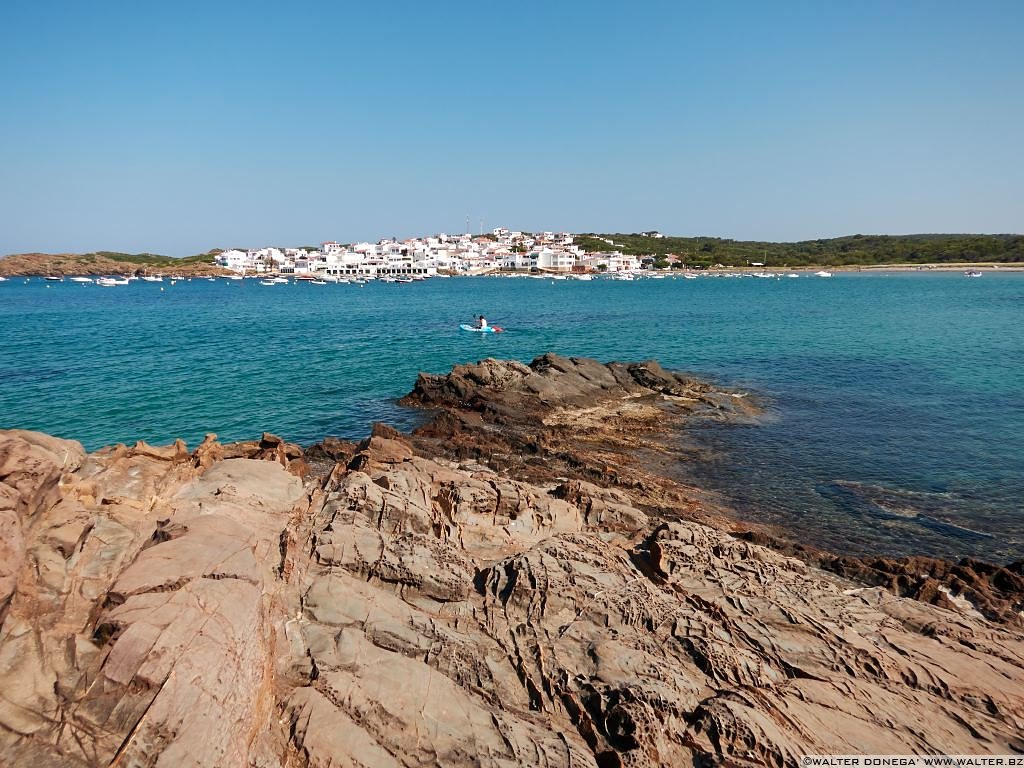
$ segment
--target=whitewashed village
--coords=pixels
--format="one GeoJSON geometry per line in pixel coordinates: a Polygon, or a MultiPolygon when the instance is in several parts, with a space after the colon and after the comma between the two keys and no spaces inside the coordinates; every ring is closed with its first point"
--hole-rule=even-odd
{"type": "Polygon", "coordinates": [[[610,239],[608,252],[584,252],[569,233],[524,233],[496,227],[488,236],[467,234],[455,235],[442,234],[403,240],[387,239],[374,243],[365,242],[346,244],[330,241],[322,243],[318,249],[268,247],[248,250],[234,249],[221,252],[217,257],[217,264],[241,275],[272,274],[332,282],[359,279],[407,280],[442,275],[483,275],[495,273],[552,273],[585,278],[595,272],[626,276],[639,271],[643,265],[639,258],[614,250],[610,239]]]}

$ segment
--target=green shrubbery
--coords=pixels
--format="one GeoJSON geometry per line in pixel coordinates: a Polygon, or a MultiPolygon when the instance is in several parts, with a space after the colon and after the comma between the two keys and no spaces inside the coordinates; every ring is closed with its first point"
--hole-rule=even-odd
{"type": "Polygon", "coordinates": [[[671,254],[679,256],[685,263],[694,265],[718,263],[730,266],[745,266],[753,261],[773,266],[910,264],[965,262],[1024,262],[1024,235],[972,235],[968,234],[887,236],[883,235],[860,235],[787,243],[758,242],[706,237],[672,237],[654,238],[635,234],[586,234],[577,236],[575,242],[588,251],[620,250],[628,255],[662,257],[671,254]],[[616,246],[609,245],[605,240],[612,240],[616,246]]]}

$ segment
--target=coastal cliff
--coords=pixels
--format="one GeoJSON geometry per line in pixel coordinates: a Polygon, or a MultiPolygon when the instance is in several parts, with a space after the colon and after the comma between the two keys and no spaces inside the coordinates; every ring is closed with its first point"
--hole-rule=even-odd
{"type": "Polygon", "coordinates": [[[1024,750],[1024,638],[1019,617],[1024,586],[1019,569],[842,558],[740,528],[700,490],[672,479],[682,430],[703,420],[749,420],[757,416],[756,399],[645,363],[616,365],[546,354],[529,365],[488,359],[441,376],[422,375],[404,402],[435,411],[428,423],[408,436],[380,425],[359,445],[331,440],[304,451],[273,436],[239,444],[119,446],[88,454],[75,442],[18,430],[0,432],[0,764],[45,766],[507,766],[794,765],[806,753],[1006,753],[1024,750]]]}

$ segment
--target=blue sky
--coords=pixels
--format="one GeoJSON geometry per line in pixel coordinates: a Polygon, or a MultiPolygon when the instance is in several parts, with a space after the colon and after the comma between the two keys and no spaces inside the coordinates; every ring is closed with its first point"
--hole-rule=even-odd
{"type": "Polygon", "coordinates": [[[859,233],[1024,232],[1024,2],[601,2],[229,2],[58,2],[6,0],[0,10],[0,253],[107,249],[187,255],[214,247],[305,244],[462,230],[505,226],[527,230],[630,231],[657,228],[666,233],[780,240],[859,233]]]}

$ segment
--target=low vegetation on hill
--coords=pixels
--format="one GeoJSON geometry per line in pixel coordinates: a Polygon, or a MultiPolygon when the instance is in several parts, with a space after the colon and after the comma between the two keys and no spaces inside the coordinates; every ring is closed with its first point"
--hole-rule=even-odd
{"type": "Polygon", "coordinates": [[[214,260],[219,250],[182,258],[177,258],[148,253],[134,254],[106,251],[100,251],[83,254],[52,254],[32,253],[11,255],[0,259],[0,275],[85,275],[130,274],[138,272],[193,274],[219,274],[225,270],[215,265],[214,260]]]}
{"type": "Polygon", "coordinates": [[[577,236],[575,242],[588,251],[619,250],[628,255],[651,256],[659,260],[671,255],[679,256],[687,265],[713,265],[742,266],[756,262],[774,266],[909,264],[978,263],[990,262],[1015,263],[1024,262],[1024,235],[927,234],[890,236],[880,235],[859,235],[785,243],[735,240],[711,237],[653,237],[640,234],[601,234],[590,233],[577,236]]]}

